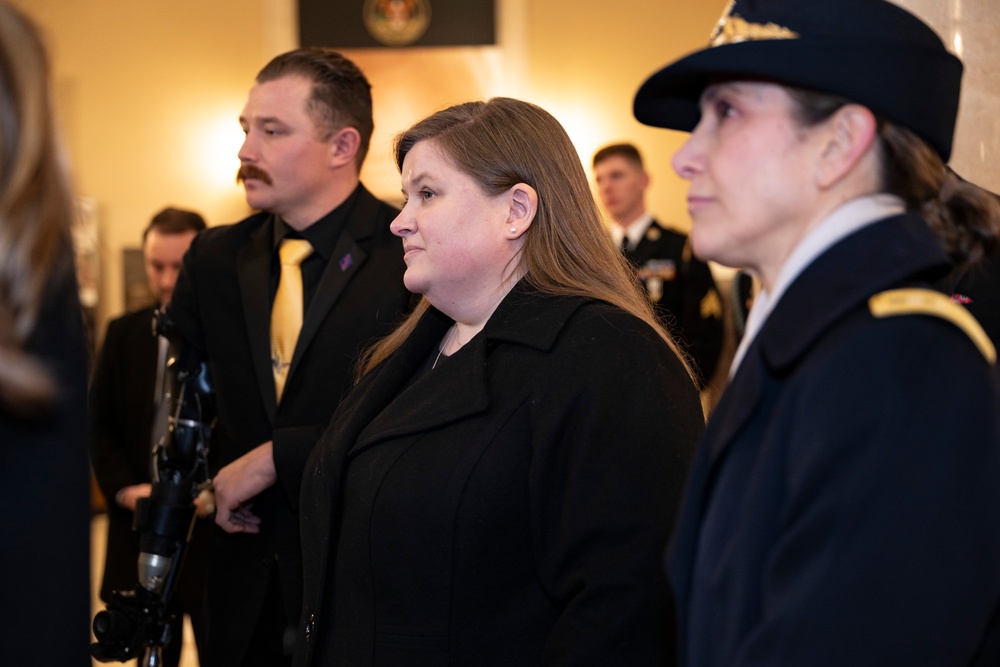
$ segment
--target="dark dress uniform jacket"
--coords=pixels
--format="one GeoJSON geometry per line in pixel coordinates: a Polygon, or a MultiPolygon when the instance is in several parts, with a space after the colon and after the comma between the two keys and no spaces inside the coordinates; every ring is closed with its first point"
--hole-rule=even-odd
{"type": "Polygon", "coordinates": [[[925,286],[947,268],[945,257],[922,219],[912,214],[882,220],[845,238],[814,260],[788,288],[756,337],[711,418],[692,471],[668,566],[678,599],[682,653],[688,666],[799,665],[814,667],[1000,665],[997,638],[1000,604],[1000,423],[997,375],[966,333],[945,318],[915,314],[874,318],[867,302],[872,295],[891,288],[925,286]]]}
{"type": "MultiPolygon", "coordinates": [[[[715,372],[724,342],[724,323],[721,298],[708,264],[692,256],[688,237],[668,228],[654,220],[635,248],[627,251],[626,256],[637,269],[649,269],[658,261],[662,266],[655,288],[661,295],[653,302],[658,317],[667,329],[678,338],[695,363],[702,383],[710,382],[715,372]]],[[[654,292],[648,277],[643,281],[648,293],[654,292]]]]}
{"type": "Polygon", "coordinates": [[[1000,347],[1000,253],[987,259],[978,265],[957,276],[950,276],[942,282],[941,287],[952,296],[952,300],[965,306],[967,310],[975,316],[996,346],[1000,347]]]}
{"type": "Polygon", "coordinates": [[[452,321],[431,307],[399,350],[369,374],[342,404],[309,461],[303,483],[302,520],[306,592],[302,628],[296,651],[295,665],[407,666],[648,665],[671,664],[672,609],[661,562],[693,444],[704,422],[695,387],[676,357],[649,326],[613,307],[581,298],[543,297],[518,284],[500,305],[482,331],[458,352],[424,373],[452,321]]]}
{"type": "Polygon", "coordinates": [[[287,616],[294,623],[301,605],[301,562],[297,511],[302,470],[309,453],[323,431],[349,382],[359,350],[389,332],[410,301],[403,284],[402,244],[388,229],[396,212],[359,186],[354,204],[306,312],[280,404],[276,400],[270,353],[271,267],[275,257],[271,214],[261,212],[235,225],[211,228],[198,235],[187,252],[168,312],[187,341],[204,352],[215,389],[218,414],[211,443],[219,468],[272,439],[278,482],[255,498],[252,510],[262,518],[260,534],[228,534],[214,527],[208,578],[209,650],[211,667],[240,664],[251,638],[264,598],[271,566],[279,566],[287,616]]]}

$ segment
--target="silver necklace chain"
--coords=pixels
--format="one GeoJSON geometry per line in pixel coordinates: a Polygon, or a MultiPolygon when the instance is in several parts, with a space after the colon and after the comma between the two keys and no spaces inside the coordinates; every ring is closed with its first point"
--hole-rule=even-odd
{"type": "Polygon", "coordinates": [[[442,355],[444,350],[453,338],[457,337],[457,324],[453,324],[448,331],[439,344],[439,350],[432,365],[432,370],[436,367],[442,355]]]}

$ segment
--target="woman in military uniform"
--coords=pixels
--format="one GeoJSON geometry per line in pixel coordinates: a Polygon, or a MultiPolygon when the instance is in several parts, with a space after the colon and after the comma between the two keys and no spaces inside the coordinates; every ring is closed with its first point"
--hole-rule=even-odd
{"type": "Polygon", "coordinates": [[[669,559],[669,571],[678,599],[682,663],[689,665],[1000,665],[1000,412],[993,346],[968,312],[931,287],[949,271],[973,263],[997,245],[997,203],[947,174],[963,66],[928,26],[896,5],[881,0],[737,1],[729,5],[709,45],[651,75],[635,96],[635,115],[647,124],[692,132],[672,164],[688,182],[693,249],[699,257],[747,270],[762,282],[724,394],[711,419],[692,472],[669,559]]]}

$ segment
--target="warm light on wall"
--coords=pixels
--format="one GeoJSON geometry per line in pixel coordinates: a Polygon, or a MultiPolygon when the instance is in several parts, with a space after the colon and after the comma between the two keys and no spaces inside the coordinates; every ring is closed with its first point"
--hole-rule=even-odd
{"type": "Polygon", "coordinates": [[[209,189],[219,194],[228,191],[239,190],[234,179],[239,166],[238,152],[243,142],[244,136],[241,128],[237,121],[239,107],[235,106],[205,115],[195,136],[196,145],[190,153],[196,157],[196,164],[191,166],[198,174],[197,180],[209,189]]]}
{"type": "Polygon", "coordinates": [[[605,143],[605,132],[600,123],[601,116],[599,112],[583,103],[569,103],[565,100],[560,101],[546,100],[542,99],[536,103],[554,116],[564,128],[572,141],[580,157],[581,162],[589,175],[589,166],[592,155],[605,143]]]}

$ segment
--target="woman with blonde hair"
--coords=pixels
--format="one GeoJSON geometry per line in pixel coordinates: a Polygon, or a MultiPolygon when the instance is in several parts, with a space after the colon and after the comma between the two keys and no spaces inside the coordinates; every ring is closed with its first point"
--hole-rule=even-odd
{"type": "Polygon", "coordinates": [[[0,507],[3,518],[0,557],[6,613],[0,632],[0,664],[83,664],[87,659],[89,604],[89,529],[90,505],[86,434],[86,348],[77,293],[70,233],[73,203],[54,130],[46,54],[36,29],[24,15],[4,2],[0,3],[0,475],[0,507]]]}
{"type": "Polygon", "coordinates": [[[308,464],[301,495],[306,598],[295,664],[399,665],[670,664],[672,603],[659,566],[692,448],[704,422],[694,382],[603,226],[581,163],[566,132],[549,113],[524,101],[497,98],[454,106],[428,117],[397,137],[394,149],[406,203],[391,228],[403,240],[407,288],[424,296],[418,309],[367,357],[359,383],[338,410],[308,464]]]}
{"type": "Polygon", "coordinates": [[[936,288],[944,276],[996,251],[1000,218],[994,198],[947,173],[959,98],[962,64],[925,23],[895,4],[881,0],[737,0],[729,4],[707,47],[670,64],[648,78],[635,96],[635,116],[645,123],[692,133],[673,159],[674,170],[687,181],[694,251],[699,257],[750,271],[761,283],[723,396],[713,413],[693,467],[669,560],[670,577],[677,595],[681,662],[692,667],[757,665],[862,666],[1000,665],[1000,398],[993,345],[969,313],[936,288]]]}

